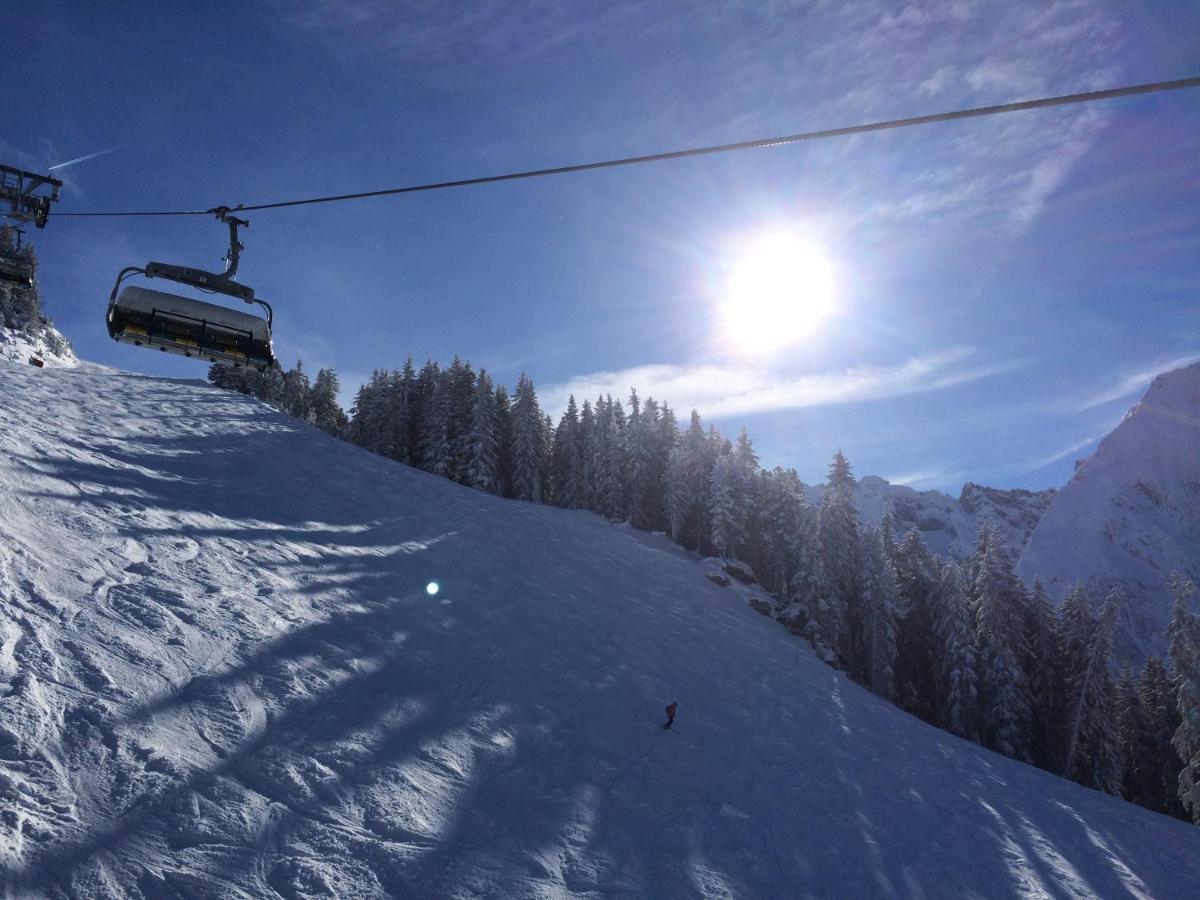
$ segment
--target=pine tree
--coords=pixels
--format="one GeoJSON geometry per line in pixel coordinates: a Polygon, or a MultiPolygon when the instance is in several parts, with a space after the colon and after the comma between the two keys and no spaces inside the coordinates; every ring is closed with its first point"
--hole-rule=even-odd
{"type": "Polygon", "coordinates": [[[556,505],[568,508],[582,508],[584,504],[580,439],[580,429],[577,404],[573,393],[569,398],[567,407],[556,430],[551,453],[550,465],[553,487],[553,501],[556,505]]]}
{"type": "Polygon", "coordinates": [[[1129,669],[1124,667],[1115,690],[1118,750],[1122,764],[1121,795],[1130,802],[1149,807],[1151,801],[1150,772],[1153,762],[1149,740],[1148,717],[1138,685],[1129,669]]]}
{"type": "Polygon", "coordinates": [[[348,421],[338,402],[337,396],[340,388],[336,374],[331,368],[322,368],[318,373],[310,395],[309,412],[309,421],[319,429],[337,437],[345,437],[348,427],[348,421]]]}
{"type": "Polygon", "coordinates": [[[888,700],[894,699],[897,627],[905,612],[900,606],[900,592],[896,571],[886,551],[884,534],[878,529],[866,528],[862,535],[862,556],[863,563],[862,586],[863,644],[864,657],[862,662],[863,682],[869,689],[888,700]]]}
{"type": "Polygon", "coordinates": [[[631,525],[642,530],[651,528],[655,519],[655,507],[654,498],[661,495],[661,488],[655,492],[655,446],[657,422],[657,405],[649,398],[643,412],[636,390],[631,390],[626,447],[627,499],[626,516],[631,525]]]}
{"type": "Polygon", "coordinates": [[[1190,813],[1194,822],[1200,825],[1200,618],[1188,608],[1189,600],[1195,592],[1195,585],[1181,572],[1173,572],[1168,581],[1168,586],[1173,599],[1172,619],[1168,628],[1169,652],[1173,667],[1180,723],[1171,742],[1184,766],[1178,776],[1178,797],[1185,810],[1190,813]]]}
{"type": "Polygon", "coordinates": [[[1055,642],[1057,659],[1058,695],[1055,701],[1057,715],[1048,730],[1049,748],[1047,755],[1050,770],[1062,775],[1066,772],[1070,729],[1068,720],[1072,694],[1071,684],[1078,681],[1087,664],[1087,647],[1096,625],[1089,598],[1081,584],[1076,584],[1067,593],[1063,601],[1058,619],[1055,642]]]}
{"type": "MultiPolygon", "coordinates": [[[[937,690],[939,681],[936,670],[935,606],[938,583],[937,567],[919,532],[915,528],[910,530],[890,554],[896,569],[900,591],[900,605],[906,612],[899,625],[897,637],[897,699],[902,708],[928,722],[936,721],[938,702],[937,690]]],[[[886,530],[880,529],[886,542],[886,530]]]]}
{"type": "Polygon", "coordinates": [[[303,370],[302,361],[298,359],[295,366],[284,375],[281,402],[283,411],[296,418],[307,421],[309,416],[310,396],[310,389],[307,376],[303,370]]]}
{"type": "Polygon", "coordinates": [[[540,502],[542,494],[543,469],[547,453],[545,427],[533,383],[523,372],[519,379],[513,406],[512,419],[512,462],[513,492],[517,499],[540,502]]]}
{"type": "Polygon", "coordinates": [[[754,492],[756,516],[755,533],[752,539],[754,550],[751,561],[760,584],[779,599],[790,600],[793,590],[793,576],[797,574],[802,555],[810,555],[815,548],[802,546],[815,542],[815,536],[810,533],[809,525],[813,515],[805,497],[803,486],[794,470],[785,470],[778,467],[770,471],[760,471],[754,492]]]}
{"type": "Polygon", "coordinates": [[[1035,578],[1033,585],[1026,595],[1024,607],[1027,657],[1023,666],[1028,683],[1032,720],[1032,762],[1043,769],[1054,770],[1058,767],[1056,753],[1059,746],[1058,731],[1063,715],[1062,679],[1057,638],[1058,624],[1055,612],[1039,579],[1035,578]]]}
{"type": "Polygon", "coordinates": [[[452,400],[450,379],[446,373],[435,370],[426,394],[421,412],[419,462],[421,468],[436,475],[449,478],[453,473],[454,461],[451,440],[450,424],[452,400]]]}
{"type": "Polygon", "coordinates": [[[1179,758],[1173,745],[1173,739],[1181,723],[1177,700],[1177,692],[1163,660],[1153,656],[1147,660],[1137,685],[1146,718],[1144,776],[1144,805],[1153,810],[1180,818],[1187,818],[1179,796],[1179,758]]]}
{"type": "Polygon", "coordinates": [[[824,620],[817,623],[820,633],[855,679],[863,678],[862,564],[857,511],[854,500],[855,481],[849,464],[844,455],[838,450],[830,467],[828,479],[821,501],[818,522],[823,571],[826,579],[827,599],[819,613],[824,620]]]}
{"type": "Polygon", "coordinates": [[[447,420],[447,440],[450,446],[450,463],[448,477],[460,483],[467,483],[471,453],[470,448],[472,413],[476,398],[476,378],[472,365],[455,355],[450,366],[443,374],[448,397],[447,420]]]}
{"type": "Polygon", "coordinates": [[[491,380],[485,370],[481,369],[476,380],[475,392],[465,444],[466,448],[466,457],[464,461],[464,483],[473,488],[492,493],[497,493],[499,467],[495,397],[491,380]]]}
{"type": "Polygon", "coordinates": [[[1068,690],[1064,776],[1085,785],[1111,793],[1119,793],[1121,776],[1114,708],[1114,690],[1109,670],[1114,630],[1121,602],[1121,594],[1114,589],[1109,595],[1087,638],[1080,667],[1069,672],[1066,679],[1068,690]]]}
{"type": "Polygon", "coordinates": [[[713,460],[709,440],[705,433],[698,413],[693,409],[688,430],[676,443],[668,458],[667,489],[667,501],[670,536],[687,549],[702,550],[710,546],[707,507],[707,496],[713,460]]]}
{"type": "Polygon", "coordinates": [[[978,659],[973,619],[965,576],[959,566],[950,562],[941,568],[935,611],[935,631],[938,647],[938,673],[940,680],[938,721],[942,727],[969,740],[978,741],[978,659]]]}
{"type": "Polygon", "coordinates": [[[494,408],[496,417],[497,449],[497,491],[502,496],[510,499],[513,495],[512,464],[512,420],[511,405],[507,389],[503,384],[496,387],[494,408]]]}
{"type": "Polygon", "coordinates": [[[620,406],[610,396],[597,398],[595,425],[590,449],[591,491],[591,508],[601,515],[613,520],[623,520],[625,505],[622,464],[623,454],[621,430],[623,419],[623,412],[619,415],[620,406]]]}
{"type": "Polygon", "coordinates": [[[414,462],[418,424],[416,420],[416,387],[417,377],[412,357],[408,356],[401,371],[386,376],[382,392],[383,406],[380,425],[380,442],[388,456],[411,466],[414,462]]]}
{"type": "Polygon", "coordinates": [[[738,466],[732,455],[723,455],[716,460],[711,470],[708,493],[708,516],[710,523],[712,544],[716,553],[723,558],[737,555],[735,549],[746,542],[746,524],[744,516],[743,501],[739,493],[738,466]]]}
{"type": "Polygon", "coordinates": [[[1023,625],[1020,606],[1022,589],[1013,571],[1012,564],[990,527],[985,526],[982,532],[975,566],[977,573],[973,591],[977,639],[980,655],[980,704],[982,735],[986,746],[1011,757],[1028,760],[1030,752],[1030,713],[1021,661],[1025,654],[1023,625]]]}

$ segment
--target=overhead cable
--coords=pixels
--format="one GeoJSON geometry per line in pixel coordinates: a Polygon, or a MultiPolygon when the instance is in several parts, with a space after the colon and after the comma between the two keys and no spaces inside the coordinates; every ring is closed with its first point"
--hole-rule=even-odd
{"type": "MultiPolygon", "coordinates": [[[[1079,104],[1135,95],[1200,87],[1200,76],[1182,79],[1056,96],[806,132],[789,135],[614,159],[471,178],[320,197],[236,206],[235,211],[267,210],[405,194],[528,179],[771,147],[844,136],[919,126],[1049,107],[1079,104]]],[[[103,216],[176,216],[213,214],[217,208],[200,210],[87,212],[55,212],[56,216],[90,217],[103,216]]]]}

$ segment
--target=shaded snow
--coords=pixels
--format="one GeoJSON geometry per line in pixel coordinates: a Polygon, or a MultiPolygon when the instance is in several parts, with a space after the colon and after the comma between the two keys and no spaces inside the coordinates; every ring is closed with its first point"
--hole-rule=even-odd
{"type": "Polygon", "coordinates": [[[43,370],[0,361],[0,849],[7,896],[802,897],[1196,896],[1200,885],[1200,831],[1005,759],[924,725],[850,683],[666,542],[584,513],[501,500],[363,453],[242,397],[195,382],[151,378],[89,366],[43,370]],[[678,700],[677,731],[662,730],[663,706],[678,700]]]}

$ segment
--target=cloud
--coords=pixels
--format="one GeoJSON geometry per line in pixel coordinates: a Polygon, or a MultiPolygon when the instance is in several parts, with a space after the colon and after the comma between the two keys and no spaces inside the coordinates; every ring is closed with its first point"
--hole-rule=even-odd
{"type": "Polygon", "coordinates": [[[49,166],[47,170],[52,171],[64,168],[102,156],[113,152],[125,146],[124,144],[119,144],[111,147],[69,160],[68,161],[49,166]]]}
{"type": "Polygon", "coordinates": [[[1078,452],[1094,444],[1102,438],[1103,434],[1089,436],[1063,449],[1043,458],[1032,461],[1022,468],[1021,472],[1033,472],[1057,462],[1078,452]]]}
{"type": "Polygon", "coordinates": [[[838,372],[796,375],[777,374],[766,369],[741,364],[679,365],[648,364],[615,372],[598,372],[577,376],[541,390],[544,409],[556,415],[565,407],[570,394],[579,401],[609,394],[623,399],[635,387],[643,399],[651,396],[680,410],[696,409],[709,418],[870,401],[944,389],[1010,371],[1022,363],[965,365],[976,355],[972,347],[955,347],[936,353],[915,357],[895,366],[853,368],[838,372]]]}
{"type": "Polygon", "coordinates": [[[920,486],[929,487],[959,483],[965,478],[965,473],[960,471],[921,470],[897,475],[884,476],[884,480],[894,485],[907,486],[921,490],[920,486]]]}
{"type": "Polygon", "coordinates": [[[1080,400],[1063,404],[1069,409],[1075,411],[1086,411],[1143,392],[1157,375],[1187,366],[1200,361],[1200,353],[1157,362],[1126,373],[1111,384],[1080,400]]]}

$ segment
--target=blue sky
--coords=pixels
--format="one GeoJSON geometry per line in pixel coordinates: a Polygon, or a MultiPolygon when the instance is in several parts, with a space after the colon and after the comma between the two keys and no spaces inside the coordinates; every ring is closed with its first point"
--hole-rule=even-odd
{"type": "MultiPolygon", "coordinates": [[[[620,170],[250,215],[241,277],[277,308],[276,349],[285,361],[335,367],[349,393],[371,369],[458,353],[510,385],[526,369],[555,414],[568,392],[654,395],[686,414],[691,405],[731,434],[746,424],[765,464],[795,466],[806,481],[819,481],[834,450],[844,448],[858,472],[956,493],[963,481],[1034,488],[1061,484],[1158,371],[1200,359],[1200,89],[620,170]],[[749,239],[780,229],[802,235],[830,259],[838,311],[807,338],[771,355],[746,356],[728,344],[717,312],[730,268],[749,239]]],[[[377,0],[170,4],[39,2],[9,39],[30,52],[3,55],[0,69],[20,100],[0,112],[0,160],[39,169],[112,148],[112,152],[64,168],[60,211],[210,207],[381,188],[709,144],[1199,74],[1200,5],[1190,2],[728,2],[434,4],[377,0]]],[[[155,259],[219,268],[223,230],[209,219],[54,219],[37,238],[47,309],[85,358],[145,372],[202,377],[203,365],[111,343],[103,329],[103,309],[117,269],[155,259]]]]}

